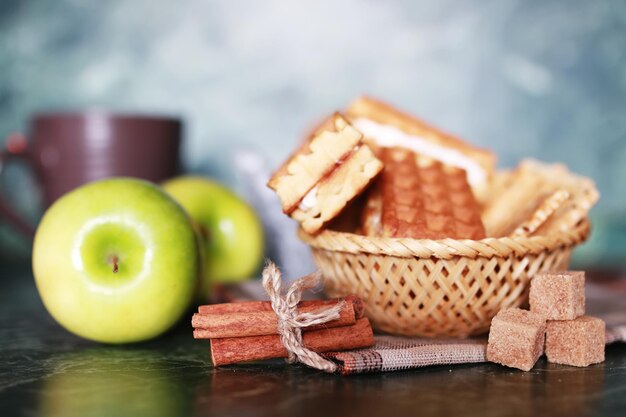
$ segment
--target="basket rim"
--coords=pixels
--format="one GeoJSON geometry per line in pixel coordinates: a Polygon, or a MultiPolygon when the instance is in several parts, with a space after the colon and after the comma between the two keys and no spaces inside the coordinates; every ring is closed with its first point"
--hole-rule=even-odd
{"type": "Polygon", "coordinates": [[[590,220],[586,218],[571,230],[561,232],[552,236],[506,237],[495,238],[491,237],[480,240],[474,240],[464,239],[460,240],[448,238],[439,240],[364,236],[353,233],[330,230],[325,230],[316,235],[309,234],[298,228],[298,237],[313,249],[356,254],[384,255],[405,258],[430,258],[449,259],[456,257],[478,258],[507,257],[511,255],[522,256],[529,254],[537,254],[547,251],[552,251],[558,248],[571,248],[585,241],[590,233],[590,220]]]}

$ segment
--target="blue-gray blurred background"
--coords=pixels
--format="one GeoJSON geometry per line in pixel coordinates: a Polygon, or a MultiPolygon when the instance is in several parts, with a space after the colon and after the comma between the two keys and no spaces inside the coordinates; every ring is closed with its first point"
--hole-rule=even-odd
{"type": "MultiPolygon", "coordinates": [[[[181,115],[186,123],[184,162],[188,171],[209,173],[229,182],[233,178],[229,157],[235,149],[251,148],[267,159],[269,166],[278,165],[312,123],[364,92],[385,99],[481,146],[492,148],[499,154],[500,166],[511,166],[524,156],[568,163],[572,170],[594,178],[603,196],[593,213],[595,230],[590,244],[577,253],[578,263],[617,264],[626,252],[626,3],[622,0],[524,1],[520,0],[356,1],[267,1],[143,0],[135,1],[21,0],[0,2],[0,135],[26,129],[29,115],[38,110],[94,107],[181,115]]],[[[4,191],[32,220],[41,215],[34,182],[23,167],[11,166],[3,179],[4,191]]],[[[29,257],[29,243],[1,224],[0,251],[6,257],[29,257]]]]}

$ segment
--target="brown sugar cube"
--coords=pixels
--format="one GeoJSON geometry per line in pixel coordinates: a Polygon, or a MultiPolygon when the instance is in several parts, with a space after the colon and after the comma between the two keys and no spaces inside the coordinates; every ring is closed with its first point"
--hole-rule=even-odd
{"type": "Polygon", "coordinates": [[[546,355],[549,362],[574,366],[583,367],[593,364],[603,362],[605,358],[605,323],[601,319],[588,316],[583,316],[574,320],[562,321],[548,321],[546,333],[546,355]]]}
{"type": "Polygon", "coordinates": [[[535,313],[545,316],[546,320],[572,320],[585,314],[585,291],[584,287],[585,277],[583,271],[562,271],[560,272],[549,272],[536,274],[531,281],[530,288],[530,310],[535,313]]]}
{"type": "Polygon", "coordinates": [[[487,360],[525,371],[531,370],[543,352],[546,326],[546,321],[542,316],[535,313],[517,308],[503,309],[492,319],[487,349],[487,360]]]}

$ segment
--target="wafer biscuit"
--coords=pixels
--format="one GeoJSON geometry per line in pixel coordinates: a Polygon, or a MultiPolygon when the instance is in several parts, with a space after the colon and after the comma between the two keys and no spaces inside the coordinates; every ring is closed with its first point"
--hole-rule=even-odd
{"type": "Polygon", "coordinates": [[[513,236],[529,236],[536,232],[547,220],[551,216],[569,199],[570,194],[567,190],[559,189],[549,195],[539,203],[538,207],[534,208],[533,212],[522,223],[521,222],[511,234],[513,236]]]}
{"type": "Polygon", "coordinates": [[[277,192],[284,211],[302,224],[303,229],[309,233],[315,233],[327,222],[336,217],[346,204],[361,192],[382,169],[382,164],[362,141],[362,135],[356,130],[339,114],[335,114],[301,147],[280,167],[269,181],[268,186],[277,192]]]}
{"type": "Polygon", "coordinates": [[[354,127],[362,132],[369,143],[374,143],[382,147],[404,147],[422,155],[438,160],[445,164],[464,169],[467,173],[468,180],[476,195],[482,199],[486,194],[487,182],[495,167],[495,155],[489,151],[472,146],[453,136],[437,129],[414,117],[372,98],[362,97],[350,104],[345,112],[354,127]]]}
{"type": "Polygon", "coordinates": [[[445,165],[433,159],[416,154],[404,148],[386,148],[381,150],[380,156],[384,164],[384,169],[380,179],[374,185],[380,189],[372,192],[368,206],[373,209],[364,217],[363,228],[366,233],[391,237],[408,237],[422,239],[439,239],[446,238],[469,239],[480,239],[485,237],[484,229],[480,218],[479,207],[468,184],[466,174],[462,169],[445,165]]]}
{"type": "Polygon", "coordinates": [[[332,174],[321,180],[315,187],[315,202],[309,206],[300,205],[291,213],[291,217],[298,221],[307,233],[316,233],[329,221],[335,218],[348,203],[363,190],[380,171],[382,167],[381,163],[367,146],[361,146],[334,170],[332,174]]]}
{"type": "Polygon", "coordinates": [[[484,208],[482,219],[488,235],[494,237],[508,236],[518,227],[529,219],[541,204],[557,189],[556,185],[550,182],[540,173],[519,166],[511,175],[507,182],[506,187],[491,199],[484,208]]]}
{"type": "Polygon", "coordinates": [[[377,183],[381,180],[378,178],[374,184],[368,192],[361,216],[361,223],[359,229],[358,228],[359,233],[369,236],[382,236],[382,226],[381,222],[382,206],[381,186],[377,183]]]}
{"type": "Polygon", "coordinates": [[[487,188],[486,197],[481,201],[484,208],[490,205],[502,194],[511,186],[514,176],[513,177],[514,171],[512,170],[500,170],[495,172],[490,178],[487,188]]]}
{"type": "Polygon", "coordinates": [[[549,165],[531,160],[525,160],[505,179],[498,193],[488,200],[483,212],[482,219],[488,235],[496,237],[512,235],[547,235],[557,230],[564,231],[574,226],[586,216],[589,210],[597,200],[598,194],[592,181],[573,174],[562,165],[549,165]]]}
{"type": "Polygon", "coordinates": [[[547,236],[559,232],[565,232],[570,230],[576,226],[587,217],[589,212],[599,199],[600,195],[593,181],[586,177],[576,175],[569,171],[565,165],[561,164],[546,164],[532,159],[528,159],[521,162],[522,168],[540,173],[548,180],[552,182],[561,188],[568,191],[570,196],[560,208],[551,216],[536,230],[535,234],[547,236]]]}
{"type": "Polygon", "coordinates": [[[348,124],[340,115],[334,114],[321,126],[316,134],[310,136],[274,174],[268,182],[268,186],[278,194],[284,212],[289,213],[294,210],[306,194],[325,176],[335,169],[338,161],[345,159],[362,141],[362,135],[348,124]]]}

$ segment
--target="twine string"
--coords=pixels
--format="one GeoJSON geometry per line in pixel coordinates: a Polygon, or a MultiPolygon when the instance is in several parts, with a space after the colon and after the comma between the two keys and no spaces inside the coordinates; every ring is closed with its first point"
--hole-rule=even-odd
{"type": "Polygon", "coordinates": [[[338,319],[345,302],[340,302],[331,307],[323,308],[310,312],[299,313],[297,306],[301,299],[302,292],[315,287],[321,280],[321,275],[319,271],[301,278],[294,282],[283,295],[282,278],[280,271],[273,262],[268,261],[262,273],[263,285],[270,299],[272,307],[278,318],[278,329],[281,341],[288,352],[288,363],[300,362],[314,368],[328,372],[336,372],[337,365],[304,346],[302,335],[302,329],[313,325],[321,324],[338,319]]]}

